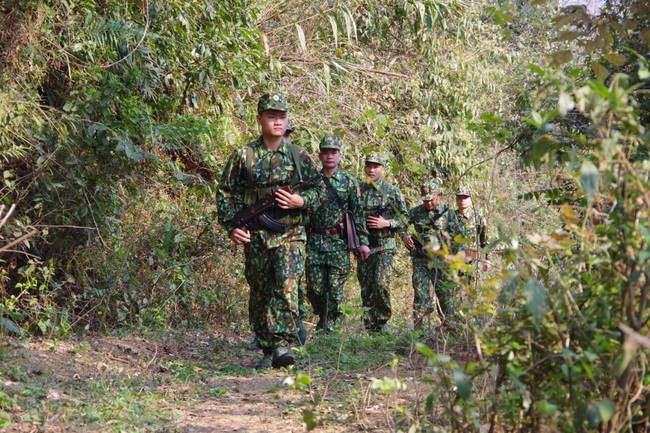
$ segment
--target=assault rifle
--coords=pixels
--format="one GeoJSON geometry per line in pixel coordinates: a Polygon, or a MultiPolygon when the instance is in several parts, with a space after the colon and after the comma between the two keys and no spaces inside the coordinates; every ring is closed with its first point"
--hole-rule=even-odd
{"type": "MultiPolygon", "coordinates": [[[[413,236],[413,240],[414,244],[410,252],[410,255],[416,257],[426,257],[427,255],[423,249],[423,245],[417,237],[413,236]]],[[[430,219],[430,227],[438,230],[437,222],[447,211],[449,207],[445,205],[440,211],[435,213],[430,219]]]]}
{"type": "MultiPolygon", "coordinates": [[[[270,217],[267,212],[277,206],[276,198],[274,193],[237,212],[230,222],[233,227],[243,229],[253,222],[258,222],[267,229],[280,233],[284,233],[287,229],[287,225],[270,217]]],[[[287,185],[279,189],[292,193],[292,194],[321,178],[319,174],[313,178],[307,181],[302,181],[294,185],[287,185]]]]}

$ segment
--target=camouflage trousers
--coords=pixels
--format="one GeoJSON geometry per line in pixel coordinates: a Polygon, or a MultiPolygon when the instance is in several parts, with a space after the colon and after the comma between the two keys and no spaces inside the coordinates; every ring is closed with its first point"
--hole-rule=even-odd
{"type": "Polygon", "coordinates": [[[250,287],[249,308],[249,319],[251,323],[251,327],[258,341],[258,346],[263,349],[270,349],[279,345],[283,340],[291,344],[297,340],[297,335],[301,322],[298,303],[300,282],[304,271],[304,262],[305,242],[299,241],[289,242],[277,248],[266,249],[263,244],[253,241],[245,246],[245,276],[250,287]]]}
{"type": "Polygon", "coordinates": [[[387,323],[391,317],[390,282],[393,266],[394,251],[390,250],[384,250],[371,254],[367,260],[363,261],[358,261],[358,269],[357,267],[358,278],[361,288],[361,296],[364,309],[364,324],[366,329],[376,331],[381,329],[383,325],[387,323]]]}
{"type": "Polygon", "coordinates": [[[341,308],[345,300],[344,285],[348,278],[351,270],[350,253],[346,250],[328,252],[308,251],[306,272],[307,288],[306,293],[316,315],[320,317],[324,325],[335,323],[342,314],[341,308]]]}
{"type": "Polygon", "coordinates": [[[428,258],[412,257],[412,284],[414,292],[413,311],[414,321],[422,316],[424,312],[433,307],[431,289],[432,286],[439,303],[440,309],[446,317],[450,310],[451,295],[449,292],[450,288],[444,273],[443,269],[436,265],[428,258]]]}

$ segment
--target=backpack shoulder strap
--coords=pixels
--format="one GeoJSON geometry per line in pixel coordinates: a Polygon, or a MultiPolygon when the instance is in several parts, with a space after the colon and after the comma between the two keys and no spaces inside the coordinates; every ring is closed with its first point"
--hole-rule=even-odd
{"type": "Polygon", "coordinates": [[[303,183],[303,178],[301,170],[301,166],[299,154],[301,148],[297,146],[292,144],[288,144],[289,149],[293,159],[294,163],[295,164],[299,182],[303,183]]]}
{"type": "Polygon", "coordinates": [[[252,170],[254,150],[249,144],[247,147],[246,145],[246,177],[248,185],[249,188],[253,188],[254,183],[253,182],[253,177],[252,170]]]}

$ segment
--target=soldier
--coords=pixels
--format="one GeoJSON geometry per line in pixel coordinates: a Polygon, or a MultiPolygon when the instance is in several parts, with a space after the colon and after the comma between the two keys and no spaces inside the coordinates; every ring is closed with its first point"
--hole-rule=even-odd
{"type": "Polygon", "coordinates": [[[225,166],[217,192],[217,202],[221,225],[228,231],[231,241],[236,245],[244,245],[245,265],[245,276],[250,287],[249,308],[249,317],[252,321],[252,328],[264,356],[255,368],[285,367],[295,363],[295,357],[289,346],[297,340],[301,321],[298,310],[298,284],[304,272],[304,258],[306,239],[302,209],[309,210],[320,200],[320,187],[309,184],[297,194],[279,188],[320,177],[312,159],[304,149],[286,142],[283,137],[287,127],[288,104],[280,93],[263,95],[258,102],[257,121],[261,128],[261,136],[256,140],[234,151],[225,166]],[[230,223],[236,213],[273,193],[277,206],[269,211],[269,216],[281,224],[282,230],[276,231],[262,224],[255,223],[248,227],[237,228],[230,223]]]}
{"type": "Polygon", "coordinates": [[[287,123],[287,127],[283,136],[284,136],[286,142],[287,141],[290,145],[292,142],[290,134],[294,131],[291,121],[288,118],[287,123]]]}
{"type": "Polygon", "coordinates": [[[415,329],[419,328],[425,316],[433,312],[430,285],[432,285],[436,296],[441,313],[446,316],[448,309],[449,298],[444,276],[445,264],[441,257],[432,252],[440,247],[440,231],[446,227],[445,218],[449,207],[440,204],[440,187],[436,182],[432,181],[423,184],[420,189],[423,203],[409,210],[409,219],[415,233],[404,236],[403,241],[409,251],[412,258],[412,283],[414,292],[413,311],[415,329]]]}
{"type": "Polygon", "coordinates": [[[310,216],[308,232],[306,277],[307,281],[307,296],[311,303],[315,314],[320,317],[316,329],[327,333],[333,330],[342,313],[341,307],[344,302],[344,285],[350,273],[351,266],[347,240],[343,238],[344,211],[350,211],[354,217],[360,242],[358,253],[361,259],[366,260],[370,253],[363,211],[360,202],[360,190],[358,182],[354,177],[338,168],[341,157],[341,143],[338,137],[330,134],[324,136],[319,145],[319,159],[322,164],[323,179],[328,193],[310,216]]]}
{"type": "Polygon", "coordinates": [[[404,234],[405,227],[401,219],[406,217],[407,210],[399,188],[388,184],[382,177],[384,173],[387,160],[385,156],[377,152],[372,152],[366,156],[364,172],[369,180],[361,186],[361,201],[365,211],[366,223],[369,233],[370,256],[367,260],[358,262],[358,278],[361,288],[361,294],[364,310],[364,325],[367,330],[373,332],[388,332],[387,323],[391,316],[390,287],[389,287],[393,264],[393,259],[396,249],[395,234],[404,234]]]}
{"type": "Polygon", "coordinates": [[[466,263],[470,264],[477,261],[482,263],[483,271],[490,270],[491,264],[486,254],[482,251],[487,244],[487,228],[481,214],[473,209],[472,192],[470,187],[464,186],[458,189],[456,193],[456,200],[457,210],[449,210],[446,227],[446,231],[451,239],[451,254],[457,254],[464,250],[466,263]],[[470,241],[466,243],[453,242],[457,234],[470,241]]]}
{"type": "MultiPolygon", "coordinates": [[[[305,344],[307,335],[306,334],[306,329],[303,321],[306,317],[306,313],[304,309],[303,302],[304,295],[302,285],[303,284],[299,283],[299,311],[301,322],[299,332],[299,342],[302,346],[305,344]]],[[[291,135],[293,131],[293,127],[290,119],[287,119],[287,127],[283,136],[287,143],[292,144],[291,135]]],[[[258,344],[257,338],[255,337],[249,346],[251,350],[259,350],[260,348],[258,344]]],[[[249,322],[252,327],[253,322],[253,318],[249,316],[249,322]]]]}

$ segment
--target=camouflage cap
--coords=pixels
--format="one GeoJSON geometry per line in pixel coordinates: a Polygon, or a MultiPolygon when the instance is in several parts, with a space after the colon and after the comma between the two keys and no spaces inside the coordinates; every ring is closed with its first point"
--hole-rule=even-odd
{"type": "Polygon", "coordinates": [[[456,192],[456,196],[470,196],[471,198],[472,194],[471,187],[467,186],[462,186],[458,188],[456,192]]]}
{"type": "Polygon", "coordinates": [[[373,163],[380,164],[385,167],[387,163],[387,157],[381,153],[379,152],[373,151],[368,154],[365,159],[365,163],[373,163]]]}
{"type": "Polygon", "coordinates": [[[440,191],[440,185],[434,181],[430,181],[423,184],[420,189],[421,195],[421,199],[424,201],[433,200],[440,191]]]}
{"type": "Polygon", "coordinates": [[[282,94],[278,93],[271,94],[266,94],[262,96],[259,100],[257,109],[259,114],[267,110],[275,110],[279,111],[288,112],[289,111],[289,107],[282,94]]]}
{"type": "Polygon", "coordinates": [[[322,149],[333,149],[340,150],[342,145],[339,139],[339,138],[334,135],[330,134],[326,134],[322,139],[319,144],[319,148],[322,149]]]}
{"type": "Polygon", "coordinates": [[[294,129],[290,120],[288,118],[287,123],[287,127],[285,133],[291,133],[294,129]]]}

